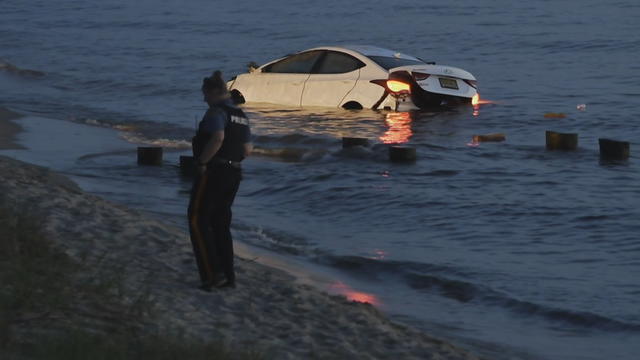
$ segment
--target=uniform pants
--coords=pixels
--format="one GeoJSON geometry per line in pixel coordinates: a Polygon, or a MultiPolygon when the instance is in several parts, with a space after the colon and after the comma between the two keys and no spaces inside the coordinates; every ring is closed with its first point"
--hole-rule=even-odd
{"type": "Polygon", "coordinates": [[[228,281],[235,281],[233,244],[230,229],[232,214],[231,207],[234,201],[241,179],[241,170],[226,164],[210,165],[206,172],[196,178],[192,189],[188,212],[191,240],[202,284],[212,284],[218,274],[224,274],[228,281]]]}

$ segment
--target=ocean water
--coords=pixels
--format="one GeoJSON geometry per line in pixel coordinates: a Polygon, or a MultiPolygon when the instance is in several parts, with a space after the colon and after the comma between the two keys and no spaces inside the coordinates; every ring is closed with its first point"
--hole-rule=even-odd
{"type": "Polygon", "coordinates": [[[0,105],[34,115],[112,129],[131,145],[101,153],[79,154],[73,162],[58,166],[92,192],[158,215],[183,226],[189,181],[179,177],[172,164],[186,149],[196,121],[205,110],[199,91],[201,79],[217,68],[228,77],[244,71],[249,61],[263,62],[318,45],[356,43],[377,45],[468,70],[478,78],[482,97],[492,101],[475,112],[469,106],[446,111],[404,113],[248,106],[258,152],[245,165],[245,178],[235,206],[235,239],[321,271],[336,279],[335,291],[372,302],[398,320],[426,330],[494,359],[637,359],[640,353],[640,188],[637,114],[640,107],[640,2],[629,0],[614,1],[572,0],[517,2],[494,0],[372,2],[360,0],[312,2],[288,0],[275,2],[161,1],[36,1],[0,0],[0,58],[20,68],[44,71],[44,77],[0,71],[0,105]],[[131,149],[141,143],[167,146],[167,167],[138,169],[131,149]],[[624,162],[600,161],[597,140],[602,137],[631,141],[632,158],[624,162]],[[579,149],[574,152],[549,152],[544,149],[544,130],[580,133],[579,149]],[[386,159],[386,143],[406,143],[417,148],[419,160],[411,165],[390,164],[386,159]],[[505,132],[507,142],[468,146],[473,134],[505,132]],[[367,149],[341,150],[341,136],[367,137],[375,144],[367,149]],[[546,112],[566,112],[566,118],[544,118],[546,112]]]}

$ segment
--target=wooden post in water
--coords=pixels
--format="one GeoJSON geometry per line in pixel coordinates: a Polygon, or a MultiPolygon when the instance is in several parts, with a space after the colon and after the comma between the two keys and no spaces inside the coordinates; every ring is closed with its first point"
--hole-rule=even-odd
{"type": "Polygon", "coordinates": [[[601,158],[605,159],[620,160],[628,159],[630,155],[630,146],[629,142],[618,141],[607,139],[600,138],[599,141],[600,152],[601,158]]]}
{"type": "Polygon", "coordinates": [[[506,140],[506,135],[502,133],[496,133],[494,134],[478,135],[474,135],[472,139],[472,142],[476,143],[485,142],[501,142],[506,140]]]}
{"type": "Polygon", "coordinates": [[[390,161],[395,162],[412,162],[416,160],[417,156],[416,149],[411,147],[401,146],[389,146],[389,157],[390,161]]]}
{"type": "Polygon", "coordinates": [[[139,165],[151,165],[158,166],[162,165],[163,159],[163,151],[162,147],[137,147],[137,161],[139,165]]]}
{"type": "Polygon", "coordinates": [[[180,156],[179,161],[180,170],[183,176],[194,176],[196,172],[196,162],[193,156],[180,156]]]}
{"type": "Polygon", "coordinates": [[[546,131],[546,146],[547,150],[563,150],[567,151],[572,150],[576,150],[578,142],[578,134],[572,133],[561,133],[550,131],[546,131]]]}
{"type": "Polygon", "coordinates": [[[344,148],[348,148],[356,146],[361,146],[365,147],[369,145],[369,140],[365,138],[349,137],[343,137],[342,140],[342,147],[344,148]]]}

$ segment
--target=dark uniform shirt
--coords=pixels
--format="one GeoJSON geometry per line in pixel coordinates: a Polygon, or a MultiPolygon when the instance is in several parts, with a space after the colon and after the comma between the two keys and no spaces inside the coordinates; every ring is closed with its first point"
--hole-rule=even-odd
{"type": "Polygon", "coordinates": [[[223,144],[214,157],[220,159],[230,161],[239,162],[244,159],[244,144],[251,142],[251,134],[249,120],[242,110],[237,107],[229,100],[214,106],[211,106],[205,114],[199,125],[197,133],[193,140],[193,151],[196,158],[200,155],[204,147],[211,138],[212,134],[218,131],[224,131],[224,137],[223,144]]]}

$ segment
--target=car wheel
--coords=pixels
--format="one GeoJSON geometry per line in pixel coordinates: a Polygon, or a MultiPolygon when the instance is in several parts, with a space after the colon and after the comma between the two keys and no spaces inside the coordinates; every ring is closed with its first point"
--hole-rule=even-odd
{"type": "Polygon", "coordinates": [[[243,95],[237,89],[233,89],[230,93],[233,103],[237,105],[238,104],[244,104],[246,101],[243,95]]]}
{"type": "Polygon", "coordinates": [[[344,109],[351,110],[359,110],[363,109],[363,106],[359,103],[355,101],[349,101],[342,105],[343,110],[344,109]]]}

